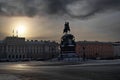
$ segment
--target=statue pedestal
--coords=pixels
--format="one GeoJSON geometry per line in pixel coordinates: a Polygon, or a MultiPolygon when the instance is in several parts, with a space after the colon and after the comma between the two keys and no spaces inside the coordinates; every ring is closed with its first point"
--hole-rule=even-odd
{"type": "Polygon", "coordinates": [[[75,53],[63,53],[59,55],[58,60],[63,61],[68,61],[72,62],[74,61],[77,62],[75,61],[80,61],[80,60],[79,56],[75,53]]]}
{"type": "Polygon", "coordinates": [[[76,46],[75,39],[73,35],[71,34],[66,34],[62,36],[61,41],[60,47],[61,51],[60,56],[59,54],[58,60],[63,61],[79,61],[80,59],[78,55],[77,55],[75,50],[76,46]]]}

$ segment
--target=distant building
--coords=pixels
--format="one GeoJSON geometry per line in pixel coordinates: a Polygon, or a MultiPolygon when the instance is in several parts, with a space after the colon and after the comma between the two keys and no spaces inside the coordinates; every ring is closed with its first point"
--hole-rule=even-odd
{"type": "Polygon", "coordinates": [[[114,44],[113,42],[114,50],[114,54],[115,58],[120,58],[120,42],[115,42],[114,44]]]}
{"type": "Polygon", "coordinates": [[[55,57],[56,56],[59,54],[59,44],[55,42],[45,41],[41,41],[33,40],[29,41],[29,40],[26,41],[24,37],[7,37],[2,41],[0,41],[0,60],[16,61],[23,60],[43,60],[55,57]]]}
{"type": "Polygon", "coordinates": [[[108,42],[104,42],[92,41],[79,41],[78,43],[77,41],[76,47],[76,51],[79,55],[79,56],[92,59],[109,59],[114,58],[114,52],[113,54],[114,50],[112,43],[108,42]]]}

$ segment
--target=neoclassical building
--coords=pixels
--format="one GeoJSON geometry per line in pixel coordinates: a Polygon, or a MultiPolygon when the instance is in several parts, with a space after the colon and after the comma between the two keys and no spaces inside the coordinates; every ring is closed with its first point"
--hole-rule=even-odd
{"type": "Polygon", "coordinates": [[[34,40],[28,40],[26,41],[24,37],[20,37],[12,36],[14,37],[9,36],[11,37],[6,37],[4,40],[0,41],[0,60],[3,61],[1,60],[6,61],[4,60],[12,61],[27,60],[44,60],[49,59],[55,57],[59,54],[59,44],[53,41],[54,42],[48,41],[44,41],[40,40],[42,41],[34,40]]]}
{"type": "Polygon", "coordinates": [[[113,43],[114,47],[114,55],[116,58],[120,58],[120,42],[115,42],[113,43]]]}
{"type": "Polygon", "coordinates": [[[77,47],[76,45],[76,52],[82,57],[96,59],[96,58],[103,59],[113,59],[114,57],[114,47],[112,42],[105,42],[91,41],[80,41],[76,43],[77,47]]]}

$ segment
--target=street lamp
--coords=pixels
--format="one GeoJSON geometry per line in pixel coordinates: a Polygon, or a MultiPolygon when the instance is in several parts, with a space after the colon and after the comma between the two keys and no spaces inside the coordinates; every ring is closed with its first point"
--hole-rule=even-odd
{"type": "Polygon", "coordinates": [[[85,47],[83,47],[83,60],[84,62],[86,58],[85,51],[85,47]]]}

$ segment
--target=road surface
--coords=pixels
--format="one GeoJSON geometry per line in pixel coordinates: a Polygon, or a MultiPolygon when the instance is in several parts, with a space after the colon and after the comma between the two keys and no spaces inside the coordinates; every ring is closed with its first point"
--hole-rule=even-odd
{"type": "Polygon", "coordinates": [[[120,80],[120,64],[118,63],[112,62],[108,64],[107,63],[99,62],[100,63],[96,62],[95,63],[91,62],[83,62],[78,64],[72,63],[53,62],[49,62],[34,61],[30,62],[12,62],[0,63],[0,80],[120,80]]]}

